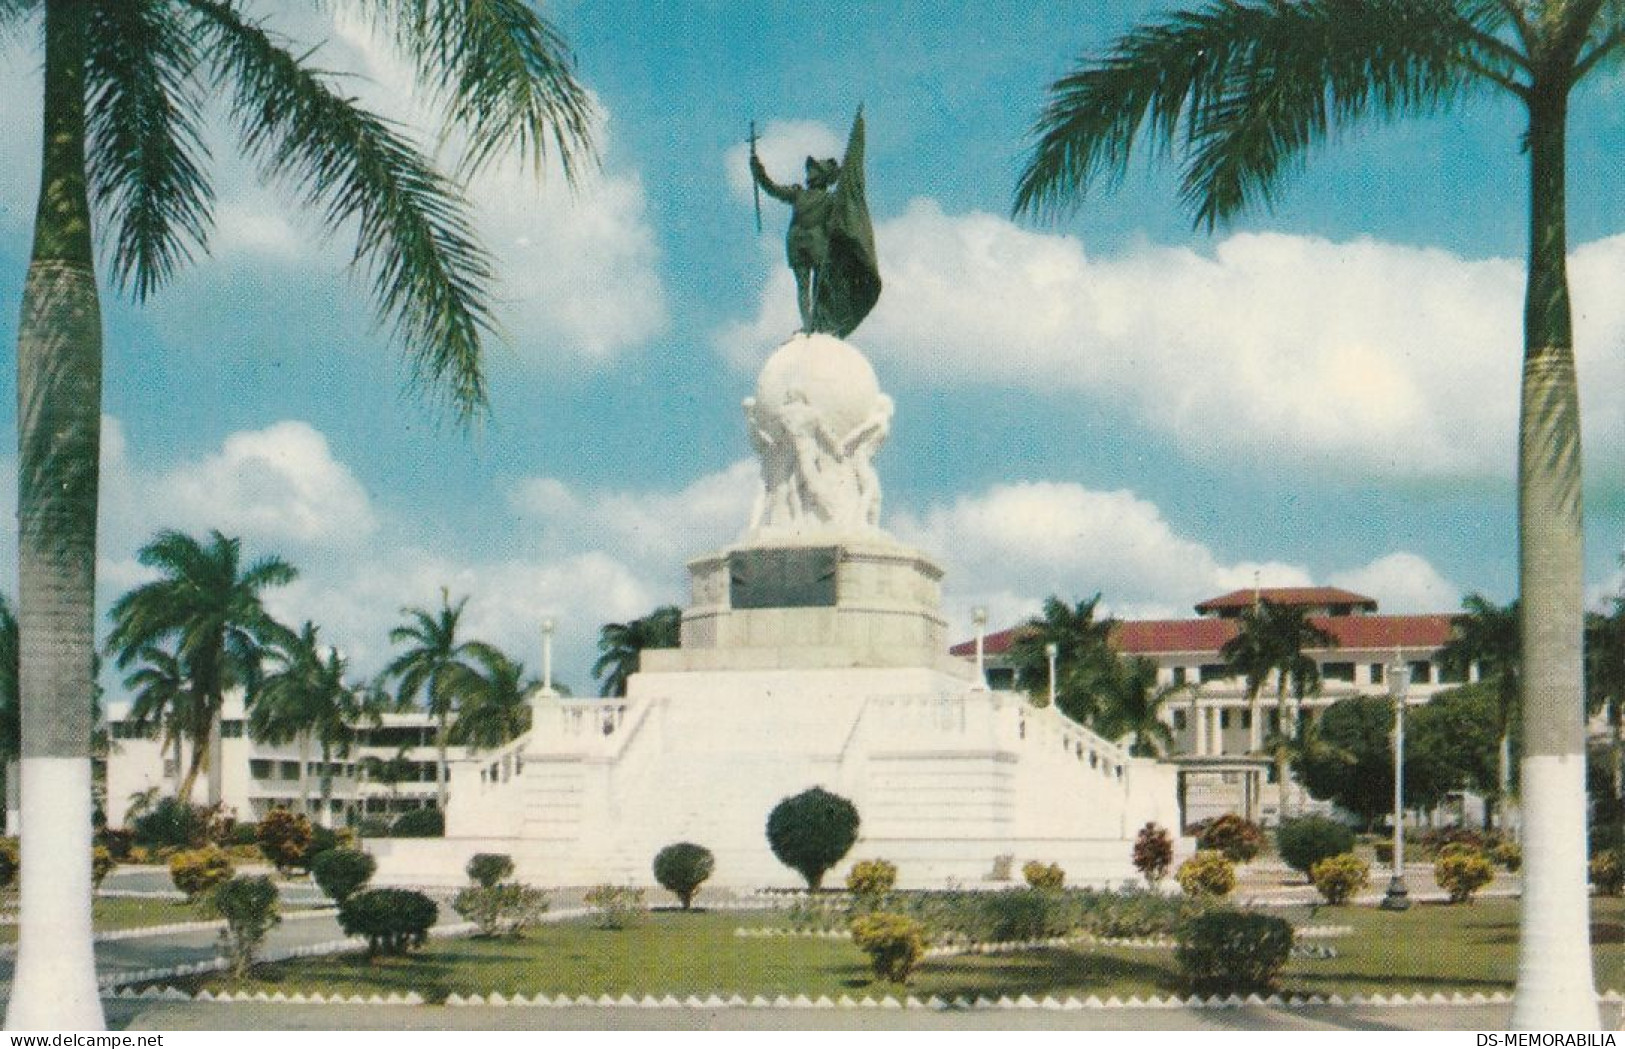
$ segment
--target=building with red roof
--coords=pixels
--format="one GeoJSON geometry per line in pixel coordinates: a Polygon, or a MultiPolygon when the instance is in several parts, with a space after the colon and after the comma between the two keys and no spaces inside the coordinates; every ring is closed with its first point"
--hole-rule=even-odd
{"type": "MultiPolygon", "coordinates": [[[[1169,758],[1181,766],[1186,823],[1234,810],[1268,822],[1278,818],[1278,791],[1263,786],[1274,781],[1273,763],[1262,744],[1279,724],[1276,680],[1266,680],[1258,695],[1249,699],[1244,681],[1227,669],[1220,650],[1238,631],[1243,611],[1265,601],[1307,609],[1311,621],[1336,639],[1335,645],[1306,653],[1318,661],[1322,684],[1318,694],[1305,697],[1301,706],[1288,694],[1289,715],[1306,724],[1333,702],[1355,695],[1390,695],[1396,664],[1405,667],[1403,688],[1408,706],[1424,703],[1439,690],[1478,679],[1478,666],[1458,667],[1445,664],[1439,653],[1451,636],[1453,614],[1384,615],[1373,598],[1336,587],[1242,589],[1198,602],[1194,619],[1121,620],[1113,625],[1109,641],[1121,654],[1145,657],[1157,663],[1159,683],[1185,687],[1164,707],[1163,716],[1174,737],[1169,758]]],[[[985,671],[991,687],[1041,691],[1045,682],[1023,681],[1004,656],[1025,627],[1015,626],[983,636],[985,671]]],[[[1288,804],[1295,813],[1320,806],[1290,783],[1288,804]]],[[[952,646],[954,656],[974,660],[976,645],[974,639],[952,646]]]]}

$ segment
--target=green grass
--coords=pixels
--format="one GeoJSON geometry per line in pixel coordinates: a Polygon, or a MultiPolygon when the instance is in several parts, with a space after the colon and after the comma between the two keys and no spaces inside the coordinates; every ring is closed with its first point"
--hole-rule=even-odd
{"type": "MultiPolygon", "coordinates": [[[[734,928],[771,921],[769,915],[656,913],[636,928],[610,933],[575,921],[535,929],[521,941],[441,940],[406,958],[369,963],[359,953],[261,966],[241,984],[218,976],[188,983],[194,989],[372,994],[417,992],[432,1002],[456,994],[613,994],[874,995],[897,990],[871,981],[864,955],[844,939],[735,937],[734,928]]],[[[1517,908],[1514,900],[1491,900],[1468,906],[1419,905],[1403,915],[1357,907],[1320,908],[1312,923],[1352,925],[1356,933],[1328,940],[1340,953],[1336,960],[1292,960],[1280,984],[1283,993],[1327,994],[1510,990],[1516,971],[1517,908]]],[[[962,956],[926,960],[906,989],[917,996],[1052,995],[1143,997],[1187,992],[1170,950],[1078,947],[996,956],[962,956]]],[[[1625,900],[1598,900],[1593,910],[1598,987],[1625,988],[1625,900]]],[[[1298,925],[1311,923],[1307,907],[1280,912],[1298,925]]]]}

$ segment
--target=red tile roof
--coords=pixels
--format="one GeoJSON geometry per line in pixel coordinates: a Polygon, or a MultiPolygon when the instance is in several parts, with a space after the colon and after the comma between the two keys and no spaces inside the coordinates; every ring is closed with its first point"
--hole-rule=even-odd
{"type": "MultiPolygon", "coordinates": [[[[1337,637],[1339,649],[1385,649],[1397,646],[1409,649],[1437,649],[1450,639],[1453,614],[1426,614],[1422,615],[1375,615],[1311,617],[1311,622],[1337,637]]],[[[1236,635],[1239,626],[1235,619],[1203,618],[1178,620],[1143,620],[1118,622],[1111,639],[1121,652],[1145,655],[1184,653],[1216,655],[1225,642],[1236,635]]],[[[1024,627],[1018,626],[984,636],[984,651],[989,657],[1005,653],[1024,627]]],[[[976,644],[971,640],[952,646],[951,655],[973,658],[976,644]]]]}
{"type": "Polygon", "coordinates": [[[1241,589],[1198,603],[1194,609],[1200,614],[1250,607],[1257,600],[1261,599],[1284,605],[1320,607],[1342,605],[1350,605],[1372,612],[1378,607],[1375,599],[1336,587],[1263,587],[1256,590],[1252,588],[1241,589]]]}

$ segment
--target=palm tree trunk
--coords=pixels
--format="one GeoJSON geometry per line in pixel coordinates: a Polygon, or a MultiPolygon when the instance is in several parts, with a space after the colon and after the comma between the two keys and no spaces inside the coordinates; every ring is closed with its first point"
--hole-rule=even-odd
{"type": "Polygon", "coordinates": [[[441,713],[437,729],[436,740],[438,756],[436,774],[438,807],[441,814],[446,811],[448,798],[447,779],[448,771],[447,714],[441,713]]]}
{"type": "Polygon", "coordinates": [[[204,716],[194,730],[194,735],[192,756],[177,796],[184,803],[191,804],[197,781],[206,769],[211,745],[210,717],[204,716]]]}
{"type": "Polygon", "coordinates": [[[1277,726],[1274,753],[1278,792],[1278,821],[1284,821],[1288,815],[1288,753],[1283,741],[1287,738],[1288,711],[1286,674],[1282,673],[1278,686],[1277,705],[1277,726]]]}
{"type": "Polygon", "coordinates": [[[311,814],[309,785],[308,778],[309,738],[308,733],[301,731],[298,737],[299,769],[298,781],[300,797],[300,813],[308,819],[311,814]]]}
{"type": "Polygon", "coordinates": [[[1525,351],[1520,412],[1518,481],[1524,744],[1521,766],[1524,854],[1519,963],[1512,1023],[1515,1028],[1543,1030],[1597,1030],[1600,1022],[1594,987],[1587,885],[1585,749],[1583,703],[1583,621],[1580,420],[1566,269],[1565,172],[1567,82],[1554,84],[1537,76],[1529,104],[1531,235],[1525,322],[1525,351]]]}
{"type": "Polygon", "coordinates": [[[331,827],[331,797],[332,793],[331,752],[329,744],[324,741],[321,748],[321,758],[322,762],[320,778],[320,824],[325,827],[331,827]]]}
{"type": "Polygon", "coordinates": [[[49,0],[46,6],[42,169],[34,241],[24,292],[18,344],[18,490],[23,838],[19,950],[6,1024],[13,1029],[100,1030],[105,1025],[96,982],[91,926],[92,732],[96,534],[101,373],[101,328],[85,170],[85,32],[90,6],[86,0],[49,0]]]}

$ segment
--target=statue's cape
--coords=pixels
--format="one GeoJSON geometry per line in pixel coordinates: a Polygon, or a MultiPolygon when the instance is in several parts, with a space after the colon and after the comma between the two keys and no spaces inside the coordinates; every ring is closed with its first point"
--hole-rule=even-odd
{"type": "Polygon", "coordinates": [[[867,205],[864,169],[865,129],[861,107],[853,124],[833,197],[834,201],[829,227],[829,260],[815,287],[817,329],[844,338],[858,326],[877,302],[881,287],[872,227],[867,205]]]}

